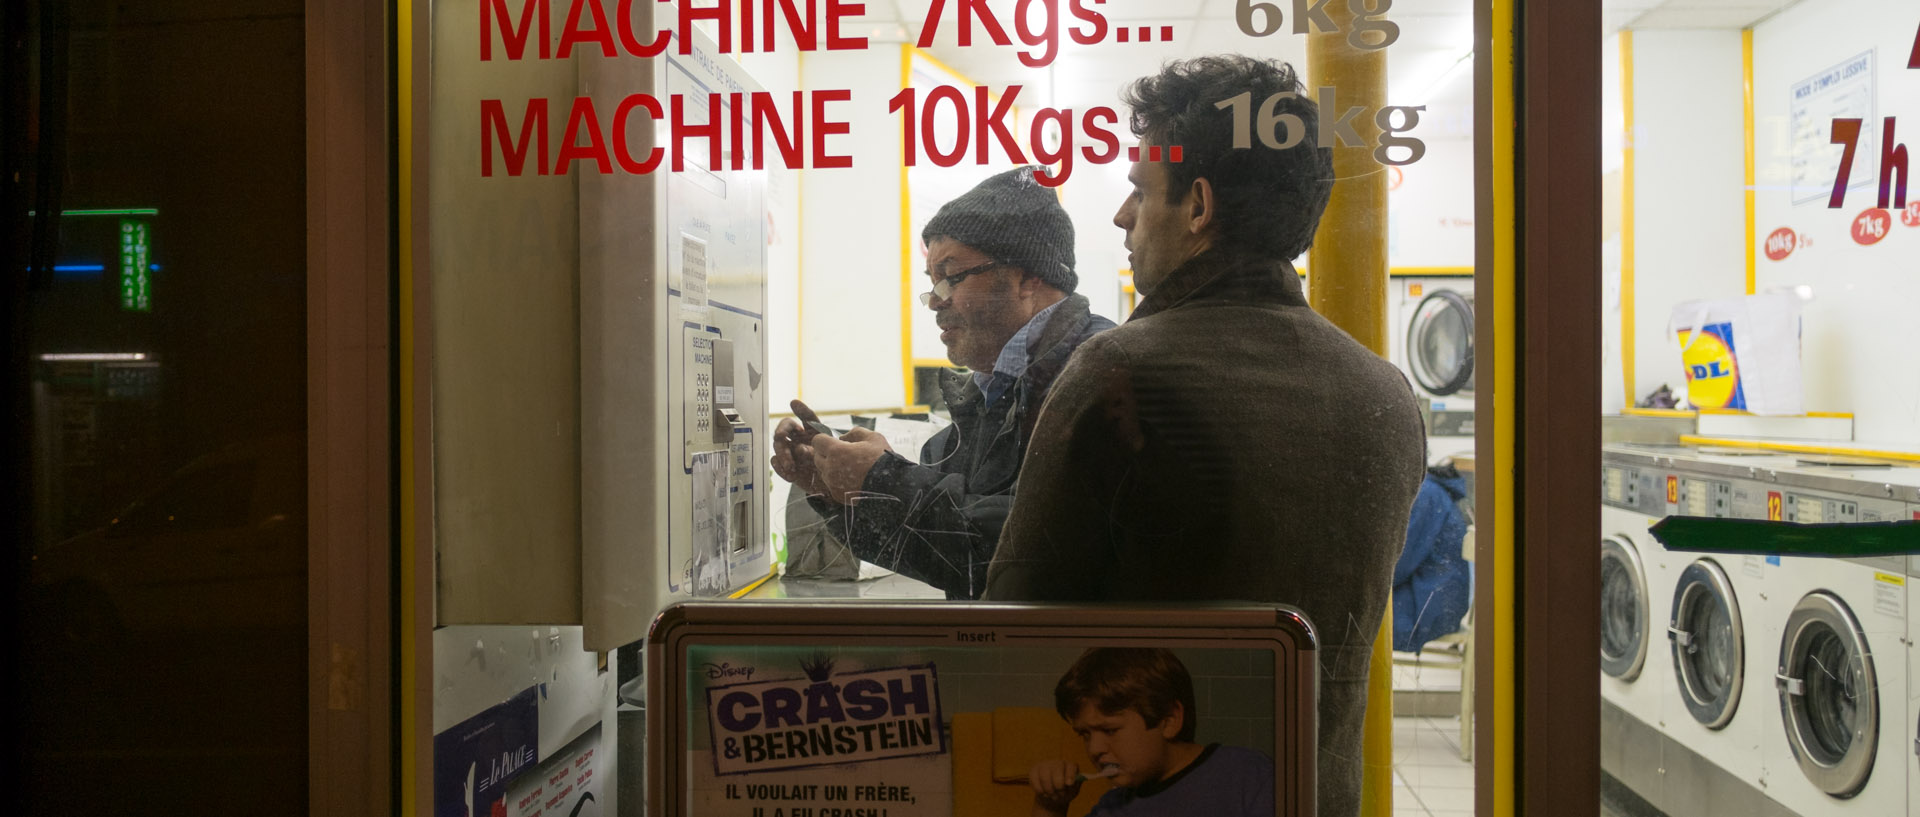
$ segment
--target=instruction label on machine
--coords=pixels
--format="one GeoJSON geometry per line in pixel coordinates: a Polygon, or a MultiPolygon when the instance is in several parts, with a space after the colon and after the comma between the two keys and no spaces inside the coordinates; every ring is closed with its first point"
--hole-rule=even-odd
{"type": "Polygon", "coordinates": [[[1903,617],[1905,613],[1904,606],[1906,591],[1906,577],[1882,572],[1875,572],[1874,609],[1878,613],[1896,617],[1903,617]]]}
{"type": "Polygon", "coordinates": [[[688,456],[700,451],[712,449],[714,424],[717,420],[715,412],[715,341],[718,336],[710,331],[689,326],[685,328],[683,389],[685,418],[685,443],[688,456]]]}
{"type": "Polygon", "coordinates": [[[732,467],[731,478],[735,490],[749,490],[753,485],[753,438],[750,432],[735,433],[732,447],[732,467]]]}
{"type": "Polygon", "coordinates": [[[705,320],[710,311],[709,292],[709,264],[707,241],[688,234],[682,234],[679,289],[682,295],[682,314],[690,320],[705,320]]]}
{"type": "Polygon", "coordinates": [[[727,451],[719,451],[693,455],[692,530],[692,556],[689,570],[694,594],[700,596],[721,596],[730,588],[727,546],[730,537],[729,524],[730,501],[729,480],[731,459],[727,451]]]}

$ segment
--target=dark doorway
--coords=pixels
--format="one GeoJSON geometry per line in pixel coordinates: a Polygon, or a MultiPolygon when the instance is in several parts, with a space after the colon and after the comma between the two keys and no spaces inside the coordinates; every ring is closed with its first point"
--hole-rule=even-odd
{"type": "Polygon", "coordinates": [[[13,698],[26,771],[28,814],[253,814],[305,812],[307,801],[306,183],[304,10],[299,0],[109,2],[105,0],[8,0],[6,149],[9,300],[8,467],[23,512],[8,530],[19,618],[11,642],[23,695],[13,698]]]}

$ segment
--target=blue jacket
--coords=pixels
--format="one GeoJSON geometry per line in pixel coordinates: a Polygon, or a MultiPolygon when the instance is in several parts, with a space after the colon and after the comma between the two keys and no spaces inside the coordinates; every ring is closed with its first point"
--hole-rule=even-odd
{"type": "Polygon", "coordinates": [[[1463,541],[1469,523],[1456,503],[1467,494],[1465,480],[1457,475],[1441,476],[1428,472],[1416,497],[1409,522],[1406,545],[1395,567],[1393,593],[1393,649],[1416,653],[1429,640],[1457,631],[1471,603],[1471,564],[1463,556],[1463,541]]]}

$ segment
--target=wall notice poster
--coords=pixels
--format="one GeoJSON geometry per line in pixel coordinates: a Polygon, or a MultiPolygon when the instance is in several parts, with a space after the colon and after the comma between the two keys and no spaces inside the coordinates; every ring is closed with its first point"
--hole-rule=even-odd
{"type": "MultiPolygon", "coordinates": [[[[1831,136],[1834,118],[1842,118],[1874,122],[1875,99],[1874,52],[1870,50],[1792,85],[1789,121],[1792,149],[1791,194],[1794,205],[1826,201],[1832,191],[1846,146],[1833,143],[1831,136]]],[[[1878,128],[1862,127],[1850,177],[1853,189],[1874,184],[1878,178],[1878,128]]]]}
{"type": "Polygon", "coordinates": [[[1053,794],[1068,817],[1085,815],[1104,799],[1109,803],[1147,793],[1186,814],[1274,815],[1275,655],[1269,650],[965,646],[917,647],[727,646],[690,646],[686,673],[686,814],[707,817],[964,817],[1032,813],[1049,773],[1067,784],[1053,794]],[[1133,697],[1096,705],[1091,689],[1134,689],[1133,697]],[[1177,770],[1153,758],[1176,758],[1177,770]]]}
{"type": "Polygon", "coordinates": [[[531,687],[435,736],[434,743],[435,817],[491,817],[507,815],[506,796],[512,782],[535,765],[539,737],[536,689],[531,687]]]}
{"type": "Polygon", "coordinates": [[[505,803],[505,817],[598,817],[609,813],[604,806],[603,783],[606,777],[601,765],[601,727],[597,724],[531,772],[519,776],[509,787],[505,803]]]}

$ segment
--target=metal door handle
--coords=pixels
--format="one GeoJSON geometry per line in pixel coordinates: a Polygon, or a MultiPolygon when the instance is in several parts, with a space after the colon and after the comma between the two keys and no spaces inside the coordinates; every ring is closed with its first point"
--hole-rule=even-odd
{"type": "Polygon", "coordinates": [[[1682,647],[1691,648],[1693,640],[1690,632],[1670,625],[1667,629],[1670,639],[1678,645],[1682,647]]]}
{"type": "Polygon", "coordinates": [[[1805,696],[1805,683],[1803,679],[1793,677],[1783,673],[1776,673],[1776,686],[1787,694],[1797,696],[1805,696]]]}

